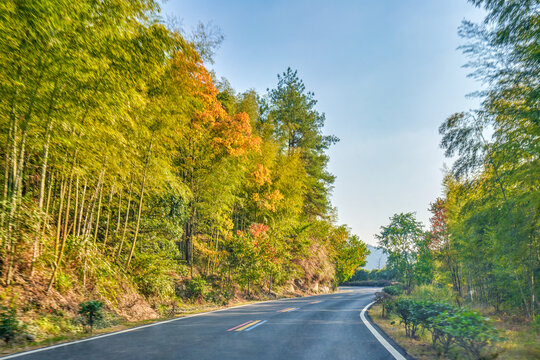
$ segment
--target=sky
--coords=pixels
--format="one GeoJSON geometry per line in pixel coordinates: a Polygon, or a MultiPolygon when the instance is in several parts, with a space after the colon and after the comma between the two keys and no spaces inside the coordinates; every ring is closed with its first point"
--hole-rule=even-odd
{"type": "Polygon", "coordinates": [[[214,64],[206,66],[214,70],[218,78],[225,77],[238,93],[254,88],[260,95],[277,86],[277,75],[290,67],[297,70],[307,89],[315,93],[317,111],[326,114],[324,133],[336,135],[341,141],[330,149],[329,171],[337,176],[331,202],[337,207],[339,224],[347,224],[366,244],[377,245],[376,235],[394,213],[415,212],[418,219],[428,227],[430,214],[428,210],[429,204],[441,195],[444,164],[450,165],[439,146],[438,126],[452,113],[478,107],[478,100],[465,96],[479,89],[479,84],[467,77],[468,70],[462,67],[468,59],[456,48],[464,42],[458,35],[458,27],[463,19],[481,21],[484,13],[464,0],[227,0],[170,0],[161,5],[164,16],[177,18],[186,34],[201,21],[219,27],[225,38],[214,58],[214,64]]]}

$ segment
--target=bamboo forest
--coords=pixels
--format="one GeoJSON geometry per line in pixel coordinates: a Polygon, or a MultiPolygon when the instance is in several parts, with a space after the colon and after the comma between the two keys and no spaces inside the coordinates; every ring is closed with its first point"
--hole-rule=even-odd
{"type": "Polygon", "coordinates": [[[25,300],[57,302],[64,295],[82,298],[88,294],[100,294],[111,307],[126,308],[125,301],[140,301],[158,308],[170,307],[177,297],[208,295],[225,304],[238,288],[245,292],[269,292],[278,287],[331,287],[354,271],[366,252],[365,246],[343,226],[336,225],[329,197],[334,177],[328,171],[326,150],[339,139],[323,134],[324,115],[314,110],[316,100],[291,68],[278,76],[276,87],[263,96],[254,92],[236,93],[226,81],[215,80],[202,61],[211,47],[211,38],[192,41],[158,21],[157,5],[152,1],[75,2],[55,1],[12,1],[2,4],[1,136],[2,140],[1,271],[3,286],[15,284],[35,293],[25,300]]]}

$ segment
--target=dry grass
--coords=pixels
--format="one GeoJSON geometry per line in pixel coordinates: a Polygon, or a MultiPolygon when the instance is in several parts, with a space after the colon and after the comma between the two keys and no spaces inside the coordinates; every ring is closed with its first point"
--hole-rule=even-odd
{"type": "Polygon", "coordinates": [[[501,344],[502,351],[501,355],[498,359],[510,360],[527,359],[540,359],[540,338],[539,334],[535,334],[527,323],[514,323],[513,321],[503,320],[499,318],[493,318],[497,327],[501,332],[501,336],[507,339],[501,344]]]}
{"type": "MultiPolygon", "coordinates": [[[[493,318],[495,326],[500,330],[500,335],[506,339],[499,344],[497,349],[498,355],[495,359],[506,360],[527,360],[540,359],[540,336],[533,333],[529,325],[525,323],[517,323],[497,318],[493,318]]],[[[412,356],[419,360],[439,359],[443,360],[458,359],[463,359],[463,354],[454,349],[448,356],[444,356],[438,353],[431,345],[431,339],[430,334],[426,332],[417,339],[412,339],[405,336],[405,331],[403,326],[399,324],[399,320],[395,318],[385,319],[381,318],[381,309],[380,305],[375,305],[369,310],[369,314],[372,320],[387,334],[397,343],[401,346],[412,356]]]]}

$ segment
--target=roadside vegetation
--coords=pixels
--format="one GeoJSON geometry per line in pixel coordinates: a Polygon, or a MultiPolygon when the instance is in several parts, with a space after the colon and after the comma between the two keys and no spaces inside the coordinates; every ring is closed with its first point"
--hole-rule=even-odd
{"type": "Polygon", "coordinates": [[[471,0],[474,5],[483,7],[488,13],[481,25],[464,21],[458,32],[467,42],[461,48],[470,58],[471,75],[482,82],[484,90],[477,94],[482,100],[480,109],[451,115],[440,127],[441,146],[453,163],[444,180],[444,196],[431,203],[432,218],[427,232],[413,213],[398,213],[391,217],[388,225],[381,227],[379,242],[389,256],[386,268],[402,286],[402,292],[388,286],[377,297],[378,305],[372,312],[375,321],[409,351],[420,358],[479,359],[540,359],[538,299],[540,287],[536,280],[540,274],[539,218],[540,190],[540,166],[539,87],[540,59],[538,55],[540,8],[537,1],[507,1],[471,0]]]}
{"type": "Polygon", "coordinates": [[[337,221],[329,199],[334,177],[327,169],[329,147],[339,139],[323,132],[325,116],[316,110],[316,99],[292,68],[279,75],[276,86],[263,95],[254,91],[236,92],[226,79],[218,79],[206,67],[223,38],[217,29],[202,25],[189,34],[163,22],[157,2],[153,1],[102,1],[10,0],[0,3],[0,293],[0,338],[8,345],[84,332],[125,322],[173,316],[205,306],[213,307],[250,299],[332,291],[338,283],[349,278],[368,253],[365,244],[337,221]]]}
{"type": "MultiPolygon", "coordinates": [[[[371,318],[380,328],[400,345],[412,356],[420,360],[437,359],[506,359],[510,360],[527,359],[536,359],[540,354],[540,333],[531,328],[531,324],[523,321],[519,318],[510,318],[502,314],[496,314],[487,309],[470,305],[461,307],[454,303],[440,300],[431,300],[436,297],[424,297],[426,289],[433,287],[424,285],[424,291],[419,293],[414,291],[408,296],[391,296],[378,294],[376,304],[370,309],[369,314],[371,318]]],[[[440,289],[434,290],[440,293],[440,289]]]]}

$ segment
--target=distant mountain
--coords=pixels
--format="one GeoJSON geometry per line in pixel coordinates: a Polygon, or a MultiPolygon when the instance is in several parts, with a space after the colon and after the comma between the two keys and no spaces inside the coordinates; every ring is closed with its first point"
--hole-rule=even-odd
{"type": "Polygon", "coordinates": [[[388,256],[384,253],[382,248],[375,247],[370,245],[367,245],[367,246],[371,253],[367,256],[366,261],[366,266],[362,268],[366,270],[381,269],[385,266],[387,259],[388,256]]]}

